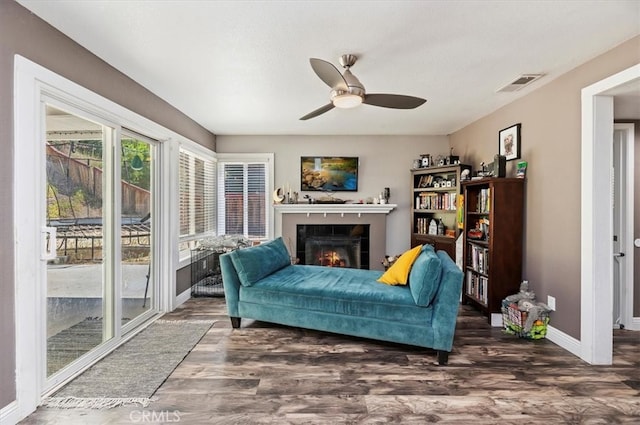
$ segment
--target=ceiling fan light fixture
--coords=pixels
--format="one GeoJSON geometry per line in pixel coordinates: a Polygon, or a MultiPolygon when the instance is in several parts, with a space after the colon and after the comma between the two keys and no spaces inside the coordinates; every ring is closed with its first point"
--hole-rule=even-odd
{"type": "Polygon", "coordinates": [[[353,108],[360,105],[363,101],[363,99],[360,95],[349,93],[339,93],[332,96],[332,102],[335,107],[345,109],[353,108]]]}
{"type": "Polygon", "coordinates": [[[306,120],[316,117],[329,111],[334,108],[347,109],[356,107],[363,103],[374,106],[395,109],[414,109],[425,103],[426,99],[411,96],[381,93],[367,94],[363,85],[353,74],[350,70],[358,57],[354,55],[344,55],[339,59],[345,70],[342,74],[332,63],[316,58],[310,58],[310,63],[313,70],[322,81],[331,88],[330,98],[331,102],[303,116],[299,120],[306,120]]]}

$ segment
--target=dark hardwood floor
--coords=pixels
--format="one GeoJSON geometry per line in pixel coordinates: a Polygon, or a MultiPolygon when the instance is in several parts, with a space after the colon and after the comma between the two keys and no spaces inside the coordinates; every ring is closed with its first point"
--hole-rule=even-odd
{"type": "Polygon", "coordinates": [[[640,424],[640,332],[614,331],[614,364],[610,366],[591,366],[547,340],[530,341],[503,334],[500,329],[489,327],[485,319],[469,307],[461,306],[453,352],[446,367],[437,366],[435,353],[430,350],[250,321],[245,321],[241,329],[231,329],[223,298],[199,298],[190,300],[170,315],[174,318],[196,319],[213,318],[218,321],[153,396],[155,400],[146,408],[131,406],[102,410],[40,408],[22,423],[29,424],[84,424],[180,423],[189,424],[424,424],[428,423],[451,424],[640,424]]]}

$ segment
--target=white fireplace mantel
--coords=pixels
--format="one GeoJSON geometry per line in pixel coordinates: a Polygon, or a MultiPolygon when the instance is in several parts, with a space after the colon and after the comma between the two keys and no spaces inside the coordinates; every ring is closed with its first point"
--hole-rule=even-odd
{"type": "Polygon", "coordinates": [[[297,204],[275,204],[274,208],[277,214],[322,214],[326,216],[328,214],[368,214],[372,213],[383,214],[388,214],[398,206],[395,204],[310,204],[299,203],[297,204]]]}
{"type": "Polygon", "coordinates": [[[282,236],[287,244],[291,253],[296,253],[296,226],[307,224],[367,224],[371,226],[370,235],[371,239],[369,253],[370,268],[382,270],[380,259],[384,258],[386,246],[386,216],[398,206],[394,204],[300,204],[277,204],[273,206],[275,214],[275,236],[282,236]]]}

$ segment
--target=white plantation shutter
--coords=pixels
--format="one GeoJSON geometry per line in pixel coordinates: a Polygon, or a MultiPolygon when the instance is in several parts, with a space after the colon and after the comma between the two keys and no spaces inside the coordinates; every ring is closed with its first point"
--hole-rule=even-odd
{"type": "Polygon", "coordinates": [[[215,234],[216,227],[215,222],[215,162],[211,159],[207,159],[181,147],[179,158],[179,202],[180,224],[179,233],[182,250],[188,247],[185,243],[215,234]]]}
{"type": "Polygon", "coordinates": [[[218,234],[241,235],[253,240],[263,240],[270,238],[270,205],[269,201],[270,187],[269,177],[271,172],[272,163],[267,159],[252,161],[233,161],[220,158],[218,165],[218,200],[217,204],[218,228],[218,234]]]}

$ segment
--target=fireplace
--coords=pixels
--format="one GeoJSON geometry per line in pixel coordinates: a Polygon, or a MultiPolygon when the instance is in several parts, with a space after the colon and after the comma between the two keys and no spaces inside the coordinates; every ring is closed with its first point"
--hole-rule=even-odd
{"type": "Polygon", "coordinates": [[[297,232],[296,255],[301,264],[366,269],[370,268],[369,260],[370,224],[329,224],[323,225],[305,224],[296,226],[297,232]]]}
{"type": "Polygon", "coordinates": [[[297,257],[301,263],[305,263],[305,240],[307,236],[315,236],[313,227],[318,226],[324,229],[330,228],[328,236],[349,236],[360,237],[360,268],[384,271],[382,260],[386,254],[387,215],[397,207],[393,204],[348,204],[274,204],[275,220],[274,235],[283,237],[292,256],[297,257]],[[356,227],[355,234],[351,231],[356,227]]]}

